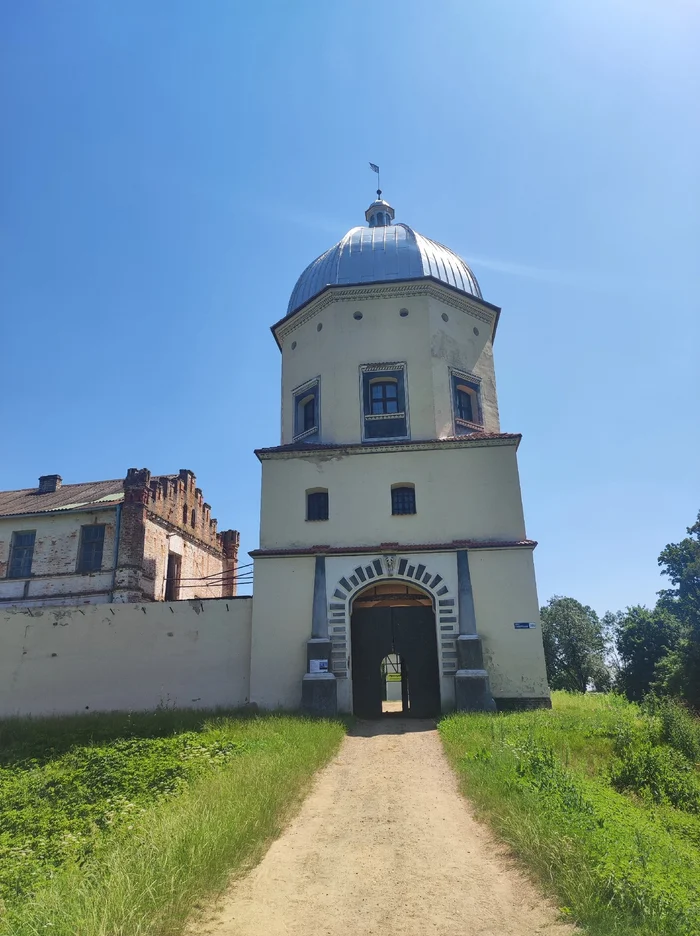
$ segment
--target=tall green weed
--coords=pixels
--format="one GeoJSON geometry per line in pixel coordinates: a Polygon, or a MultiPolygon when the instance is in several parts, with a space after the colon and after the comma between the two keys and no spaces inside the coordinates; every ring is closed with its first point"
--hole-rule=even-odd
{"type": "Polygon", "coordinates": [[[665,729],[659,715],[612,697],[575,697],[554,693],[554,710],[496,716],[456,715],[441,721],[440,731],[448,753],[460,773],[465,791],[519,856],[532,868],[567,913],[597,936],[694,936],[700,933],[700,822],[694,810],[697,774],[686,757],[661,739],[665,729]]]}

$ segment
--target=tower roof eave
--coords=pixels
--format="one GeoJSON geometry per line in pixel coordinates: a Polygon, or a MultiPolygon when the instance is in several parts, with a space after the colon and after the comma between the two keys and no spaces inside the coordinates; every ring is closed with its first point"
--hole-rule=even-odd
{"type": "Polygon", "coordinates": [[[493,313],[495,317],[493,328],[492,342],[495,336],[501,312],[501,308],[483,299],[449,284],[436,277],[423,275],[399,280],[391,279],[353,284],[328,284],[302,305],[291,313],[286,315],[269,327],[280,350],[281,344],[278,335],[278,329],[284,324],[295,318],[303,311],[307,309],[322,297],[331,292],[356,288],[361,289],[378,286],[399,285],[406,283],[422,283],[431,284],[457,295],[462,296],[493,313]]]}

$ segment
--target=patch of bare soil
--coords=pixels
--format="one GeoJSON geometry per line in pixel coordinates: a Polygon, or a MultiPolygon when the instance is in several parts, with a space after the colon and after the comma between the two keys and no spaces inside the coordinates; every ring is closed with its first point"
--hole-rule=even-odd
{"type": "Polygon", "coordinates": [[[345,740],[336,759],[320,773],[312,791],[297,816],[255,869],[234,884],[215,909],[191,925],[189,936],[400,936],[569,936],[577,930],[558,920],[557,912],[515,866],[488,830],[473,819],[443,752],[433,723],[398,718],[363,723],[345,740]]]}

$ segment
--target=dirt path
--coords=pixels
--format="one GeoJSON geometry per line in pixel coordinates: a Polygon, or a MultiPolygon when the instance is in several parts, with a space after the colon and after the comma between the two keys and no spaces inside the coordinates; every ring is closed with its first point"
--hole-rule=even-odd
{"type": "Polygon", "coordinates": [[[322,772],[296,819],[272,846],[260,865],[233,886],[214,913],[191,929],[192,936],[404,936],[568,936],[576,930],[557,921],[557,915],[494,842],[489,832],[472,818],[445,757],[433,723],[394,719],[362,724],[344,742],[336,759],[322,772]]]}

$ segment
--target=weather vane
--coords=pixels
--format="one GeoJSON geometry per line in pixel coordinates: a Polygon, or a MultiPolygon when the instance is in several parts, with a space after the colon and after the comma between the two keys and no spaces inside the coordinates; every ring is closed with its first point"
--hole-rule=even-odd
{"type": "Polygon", "coordinates": [[[381,199],[382,192],[380,185],[380,178],[379,176],[380,170],[379,166],[371,162],[370,161],[369,165],[372,171],[374,171],[377,175],[377,182],[378,186],[377,193],[379,199],[381,199]]]}

